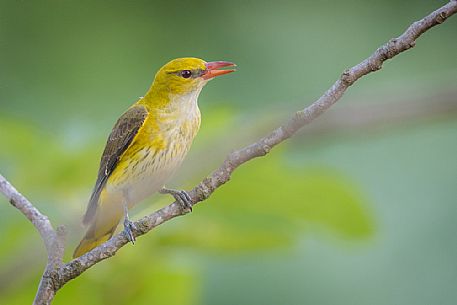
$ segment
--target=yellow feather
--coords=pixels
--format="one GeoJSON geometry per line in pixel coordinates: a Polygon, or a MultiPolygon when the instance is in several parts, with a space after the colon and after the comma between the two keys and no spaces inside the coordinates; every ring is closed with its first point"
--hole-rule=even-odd
{"type": "Polygon", "coordinates": [[[130,144],[119,158],[115,167],[108,178],[100,194],[95,215],[85,236],[75,251],[74,257],[78,257],[109,239],[112,235],[123,216],[124,205],[130,208],[140,201],[161,189],[182,162],[186,155],[200,126],[200,112],[197,104],[197,100],[202,88],[208,81],[201,77],[182,78],[179,73],[182,70],[201,71],[207,68],[203,60],[195,58],[182,58],[171,61],[159,70],[151,87],[145,96],[136,103],[142,105],[148,110],[148,115],[130,144]]]}

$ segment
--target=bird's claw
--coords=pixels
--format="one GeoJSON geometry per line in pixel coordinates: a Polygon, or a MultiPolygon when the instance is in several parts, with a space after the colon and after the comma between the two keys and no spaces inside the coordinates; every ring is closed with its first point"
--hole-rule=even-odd
{"type": "Polygon", "coordinates": [[[192,200],[190,196],[186,191],[182,190],[177,193],[179,195],[175,196],[174,195],[175,200],[180,204],[183,209],[188,210],[191,212],[192,212],[192,208],[193,204],[192,200]]]}
{"type": "Polygon", "coordinates": [[[193,201],[189,194],[186,191],[182,190],[174,190],[162,188],[161,193],[171,194],[174,198],[180,205],[183,210],[192,212],[193,201]]]}
{"type": "Polygon", "coordinates": [[[136,230],[134,223],[127,218],[125,218],[124,221],[124,231],[123,231],[126,236],[127,240],[133,244],[135,244],[136,239],[133,233],[134,230],[136,230]]]}

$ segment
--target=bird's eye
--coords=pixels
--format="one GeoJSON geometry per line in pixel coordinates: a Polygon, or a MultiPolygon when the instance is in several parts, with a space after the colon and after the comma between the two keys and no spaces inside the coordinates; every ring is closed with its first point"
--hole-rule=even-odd
{"type": "Polygon", "coordinates": [[[181,76],[184,78],[188,78],[192,76],[192,72],[189,70],[182,70],[181,72],[181,76]]]}

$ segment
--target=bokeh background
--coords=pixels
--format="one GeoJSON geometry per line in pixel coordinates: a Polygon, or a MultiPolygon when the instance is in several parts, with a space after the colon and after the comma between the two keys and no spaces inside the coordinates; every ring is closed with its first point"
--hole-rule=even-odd
{"type": "MultiPolygon", "coordinates": [[[[457,304],[457,86],[457,16],[419,38],[417,47],[386,63],[383,69],[354,84],[340,102],[295,137],[274,150],[267,158],[256,159],[236,170],[231,181],[194,209],[193,213],[166,223],[138,240],[137,245],[123,247],[114,258],[97,265],[59,291],[53,304],[140,304],[201,305],[384,304],[457,304]]],[[[220,164],[228,152],[250,143],[320,96],[346,68],[358,63],[388,39],[400,34],[409,25],[445,3],[441,1],[249,1],[26,1],[0,0],[0,171],[43,212],[49,215],[54,225],[67,225],[67,261],[83,232],[80,221],[94,182],[100,155],[109,131],[119,115],[148,89],[156,70],[172,58],[189,56],[237,62],[238,72],[212,81],[203,91],[199,101],[203,116],[202,128],[185,164],[169,186],[190,189],[220,164]]],[[[0,197],[0,304],[30,304],[46,261],[44,247],[29,221],[0,197]]],[[[132,217],[136,219],[172,201],[168,196],[157,196],[137,206],[132,217]]]]}

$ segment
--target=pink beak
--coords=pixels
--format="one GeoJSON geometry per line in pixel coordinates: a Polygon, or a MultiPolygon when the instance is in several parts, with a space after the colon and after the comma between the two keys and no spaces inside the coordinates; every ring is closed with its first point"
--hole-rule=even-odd
{"type": "Polygon", "coordinates": [[[226,74],[236,71],[235,69],[230,69],[218,70],[219,68],[230,67],[236,67],[236,64],[226,61],[215,61],[213,62],[208,62],[204,65],[206,65],[206,70],[202,77],[204,78],[202,79],[208,80],[214,78],[214,77],[226,74]]]}

